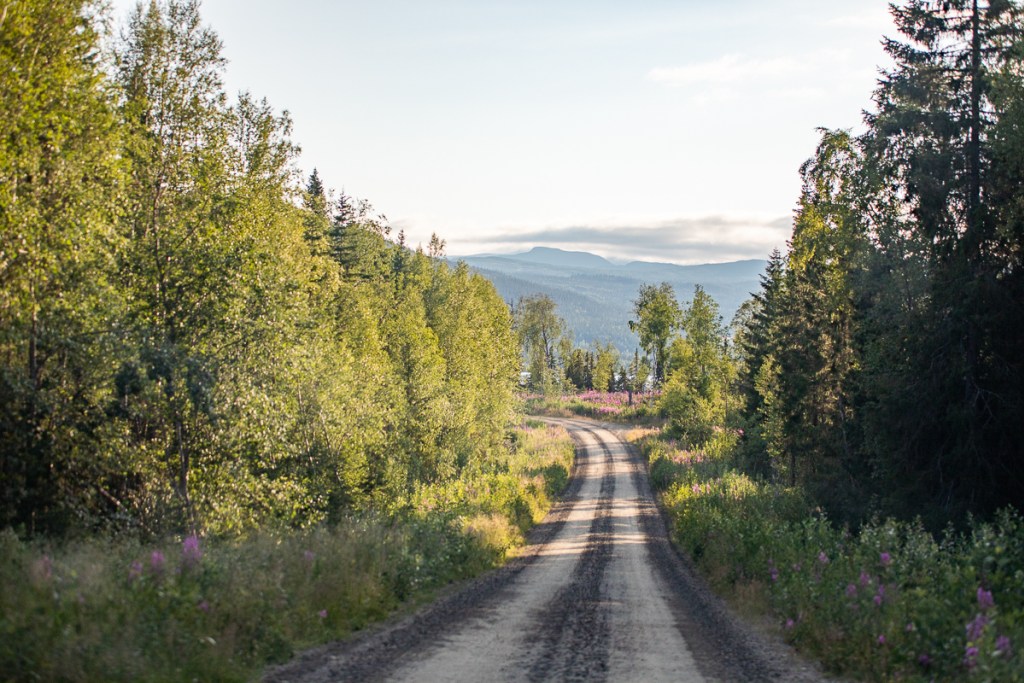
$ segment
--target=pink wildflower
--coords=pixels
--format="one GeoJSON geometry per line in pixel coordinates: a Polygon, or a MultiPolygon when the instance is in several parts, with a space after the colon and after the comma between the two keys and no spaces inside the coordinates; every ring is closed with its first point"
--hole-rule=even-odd
{"type": "Polygon", "coordinates": [[[969,642],[975,642],[981,638],[985,629],[989,622],[988,617],[978,613],[974,619],[965,626],[966,635],[969,642]]]}
{"type": "Polygon", "coordinates": [[[979,587],[976,594],[978,606],[982,611],[986,611],[994,606],[994,601],[992,593],[983,589],[982,587],[979,587]]]}
{"type": "Polygon", "coordinates": [[[166,560],[164,554],[158,550],[154,550],[150,556],[150,567],[153,573],[158,575],[163,573],[166,565],[166,560]]]}
{"type": "Polygon", "coordinates": [[[202,557],[202,552],[199,540],[195,534],[189,536],[183,541],[182,548],[182,561],[184,566],[191,567],[198,565],[202,557]]]}
{"type": "Polygon", "coordinates": [[[995,648],[998,653],[1005,656],[1010,656],[1012,653],[1012,648],[1010,638],[1005,635],[1001,635],[996,639],[995,648]]]}
{"type": "Polygon", "coordinates": [[[856,597],[857,593],[857,586],[851,582],[845,589],[845,593],[848,598],[852,598],[856,597]]]}
{"type": "Polygon", "coordinates": [[[819,563],[824,565],[830,562],[829,558],[825,552],[821,551],[818,556],[819,563]]]}
{"type": "Polygon", "coordinates": [[[862,587],[866,587],[872,583],[872,579],[867,573],[862,571],[859,577],[859,582],[862,587]]]}
{"type": "Polygon", "coordinates": [[[880,645],[885,645],[886,643],[886,639],[884,635],[879,635],[877,638],[877,643],[880,645]]]}
{"type": "Polygon", "coordinates": [[[891,563],[891,555],[887,552],[882,552],[880,555],[880,564],[885,567],[889,566],[891,563]]]}
{"type": "Polygon", "coordinates": [[[318,617],[321,619],[326,619],[328,615],[328,611],[325,609],[323,609],[318,612],[318,617]]]}
{"type": "Polygon", "coordinates": [[[980,650],[974,646],[968,646],[965,651],[965,654],[963,662],[968,669],[973,669],[976,663],[976,660],[980,650]]]}

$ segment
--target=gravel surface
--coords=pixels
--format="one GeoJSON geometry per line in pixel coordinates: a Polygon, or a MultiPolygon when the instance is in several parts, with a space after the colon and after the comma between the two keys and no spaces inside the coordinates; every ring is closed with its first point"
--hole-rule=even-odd
{"type": "Polygon", "coordinates": [[[526,551],[504,567],[451,590],[429,606],[353,638],[311,650],[283,666],[266,672],[267,683],[320,683],[330,681],[605,681],[824,681],[814,667],[796,658],[784,644],[764,635],[735,618],[670,544],[664,519],[657,509],[640,456],[618,436],[617,427],[585,419],[548,419],[569,429],[577,445],[577,462],[572,482],[562,501],[531,534],[526,551]]]}

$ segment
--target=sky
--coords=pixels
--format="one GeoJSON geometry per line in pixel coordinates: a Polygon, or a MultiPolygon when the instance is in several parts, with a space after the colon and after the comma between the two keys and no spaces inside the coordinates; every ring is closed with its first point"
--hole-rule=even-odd
{"type": "MultiPolygon", "coordinates": [[[[525,251],[537,245],[587,251],[614,259],[707,263],[767,257],[772,248],[784,249],[800,190],[799,167],[814,151],[821,127],[859,129],[885,59],[880,40],[895,33],[886,0],[502,0],[203,0],[202,17],[223,39],[228,92],[246,91],[291,114],[303,173],[317,169],[327,187],[370,202],[411,245],[425,244],[436,231],[452,256],[525,251]]],[[[123,17],[133,0],[114,0],[115,10],[123,17]]]]}

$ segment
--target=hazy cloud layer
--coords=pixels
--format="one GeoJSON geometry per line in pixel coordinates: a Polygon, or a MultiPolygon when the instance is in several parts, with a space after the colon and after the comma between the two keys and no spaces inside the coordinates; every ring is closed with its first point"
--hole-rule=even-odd
{"type": "Polygon", "coordinates": [[[794,75],[807,71],[806,63],[792,57],[764,58],[750,58],[743,55],[729,54],[715,60],[674,67],[660,67],[652,69],[647,76],[648,80],[673,86],[680,86],[698,83],[730,83],[752,79],[776,78],[794,75]]]}
{"type": "Polygon", "coordinates": [[[629,225],[611,227],[577,226],[500,234],[476,238],[476,243],[490,251],[545,246],[592,252],[612,259],[660,261],[685,264],[708,263],[767,258],[773,248],[783,249],[791,231],[791,220],[785,217],[767,221],[749,221],[714,216],[705,218],[673,220],[649,226],[629,225]]]}
{"type": "MultiPolygon", "coordinates": [[[[814,103],[824,100],[841,84],[869,93],[878,74],[874,65],[866,67],[849,48],[836,46],[801,53],[775,56],[751,56],[740,54],[727,54],[711,60],[698,61],[672,66],[658,66],[646,72],[646,80],[665,87],[684,89],[693,103],[703,106],[733,104],[752,100],[814,103]]],[[[869,24],[878,20],[876,12],[838,17],[831,20],[835,25],[830,30],[869,24]]]]}

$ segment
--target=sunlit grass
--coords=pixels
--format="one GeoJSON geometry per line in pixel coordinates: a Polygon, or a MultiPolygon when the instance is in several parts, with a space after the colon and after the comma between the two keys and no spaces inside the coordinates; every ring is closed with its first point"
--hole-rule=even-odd
{"type": "Polygon", "coordinates": [[[422,488],[403,510],[387,515],[364,514],[348,517],[328,529],[266,531],[235,538],[187,538],[144,544],[128,539],[95,539],[55,544],[22,542],[10,531],[0,535],[0,680],[129,681],[250,680],[265,664],[284,661],[301,648],[352,634],[402,608],[427,600],[438,588],[500,564],[521,543],[528,528],[541,519],[567,481],[574,457],[571,440],[563,429],[534,424],[521,428],[507,453],[493,459],[488,469],[451,482],[422,488]]]}
{"type": "Polygon", "coordinates": [[[914,523],[878,519],[855,533],[835,526],[808,503],[798,490],[754,480],[731,468],[727,455],[688,450],[649,434],[638,441],[648,460],[652,479],[673,522],[673,535],[717,589],[745,610],[766,609],[789,643],[822,660],[830,670],[859,679],[877,681],[1019,681],[1024,680],[1024,660],[1017,651],[1024,646],[1024,519],[1008,511],[989,524],[975,523],[967,534],[949,533],[939,540],[914,523]]]}
{"type": "Polygon", "coordinates": [[[605,420],[631,422],[654,419],[658,414],[657,403],[660,395],[656,392],[649,393],[603,392],[590,390],[582,392],[548,396],[537,394],[529,394],[522,396],[525,411],[530,414],[557,417],[581,416],[605,420]]]}

